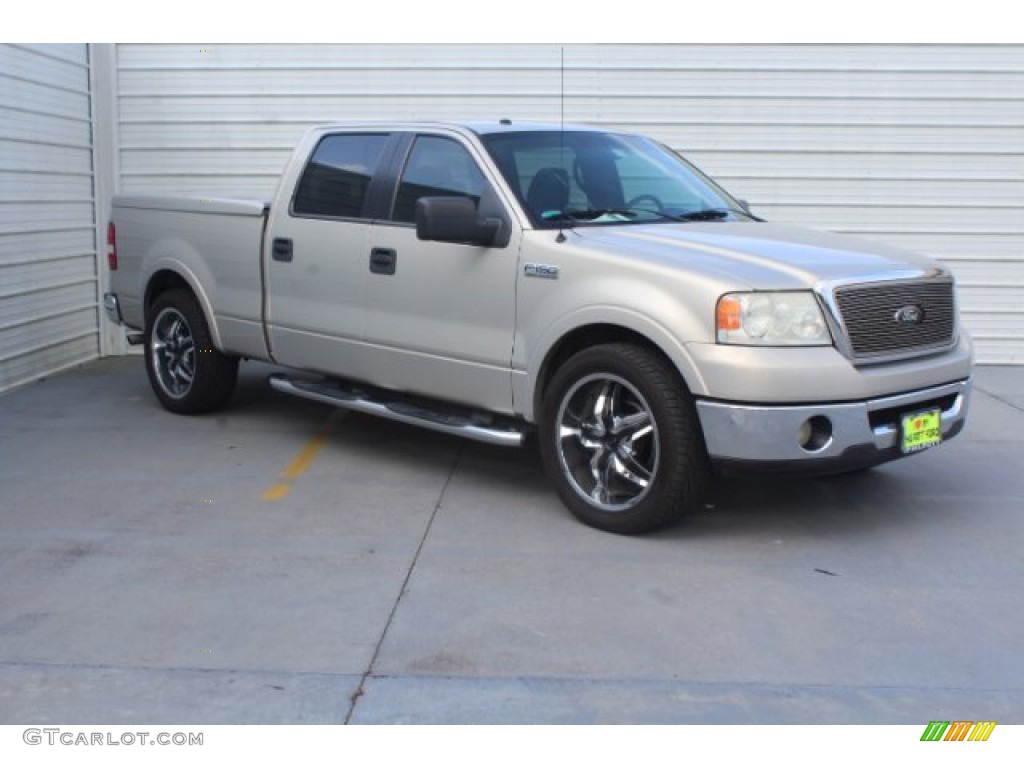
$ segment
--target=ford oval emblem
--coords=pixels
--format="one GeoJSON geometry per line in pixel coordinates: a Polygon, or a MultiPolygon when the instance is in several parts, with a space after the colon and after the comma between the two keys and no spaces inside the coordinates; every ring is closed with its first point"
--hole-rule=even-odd
{"type": "Polygon", "coordinates": [[[909,305],[899,308],[894,314],[894,320],[899,323],[917,325],[922,323],[926,317],[923,308],[918,305],[909,305]]]}

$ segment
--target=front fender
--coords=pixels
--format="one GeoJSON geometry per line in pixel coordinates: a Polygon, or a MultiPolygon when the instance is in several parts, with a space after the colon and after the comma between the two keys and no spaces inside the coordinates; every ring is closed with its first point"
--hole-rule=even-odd
{"type": "Polygon", "coordinates": [[[704,395],[707,391],[705,381],[684,343],[664,326],[649,316],[631,308],[618,306],[596,305],[579,309],[561,317],[547,327],[531,347],[525,371],[513,373],[513,395],[517,409],[527,421],[536,421],[536,395],[549,360],[563,340],[588,329],[595,329],[598,338],[602,335],[613,335],[617,328],[642,338],[662,352],[677,369],[690,392],[696,395],[704,395]]]}

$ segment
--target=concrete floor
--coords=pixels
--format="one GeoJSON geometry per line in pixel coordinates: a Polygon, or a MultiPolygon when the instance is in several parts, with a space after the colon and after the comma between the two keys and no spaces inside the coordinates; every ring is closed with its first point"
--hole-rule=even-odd
{"type": "Polygon", "coordinates": [[[924,725],[935,719],[1024,721],[1024,368],[981,368],[966,434],[939,449],[856,476],[808,480],[742,480],[717,483],[702,513],[677,529],[641,538],[617,537],[579,525],[559,504],[534,454],[473,444],[275,394],[264,384],[267,366],[247,365],[229,411],[206,417],[175,417],[157,406],[138,357],[101,361],[0,397],[0,724],[94,723],[884,723],[924,725]]]}

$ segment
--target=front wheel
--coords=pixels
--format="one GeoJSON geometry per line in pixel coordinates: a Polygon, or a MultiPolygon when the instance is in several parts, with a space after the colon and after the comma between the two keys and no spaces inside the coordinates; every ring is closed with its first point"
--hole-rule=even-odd
{"type": "Polygon", "coordinates": [[[675,523],[698,505],[708,478],[706,453],[692,401],[674,369],[659,355],[646,347],[616,343],[589,348],[574,355],[556,372],[546,392],[542,409],[539,441],[545,469],[566,506],[581,522],[609,532],[632,534],[650,531],[675,523]]]}
{"type": "Polygon", "coordinates": [[[221,353],[213,347],[207,322],[195,298],[186,290],[172,290],[160,295],[147,314],[145,349],[147,372],[154,392],[165,408],[175,413],[193,414],[214,410],[224,405],[234,390],[237,378],[238,359],[221,353]]]}

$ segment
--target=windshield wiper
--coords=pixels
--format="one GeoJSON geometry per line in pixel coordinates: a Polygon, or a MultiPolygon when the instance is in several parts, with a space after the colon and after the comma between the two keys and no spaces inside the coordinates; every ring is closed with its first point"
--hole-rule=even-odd
{"type": "Polygon", "coordinates": [[[630,215],[625,209],[599,208],[594,208],[590,209],[568,209],[553,211],[546,211],[542,214],[542,218],[546,221],[564,221],[569,220],[574,221],[578,220],[587,221],[593,220],[605,215],[613,214],[630,215]]]}
{"type": "Polygon", "coordinates": [[[709,221],[720,220],[726,218],[733,213],[747,218],[755,218],[748,212],[740,209],[728,208],[708,208],[680,214],[675,218],[681,221],[709,221]]]}
{"type": "Polygon", "coordinates": [[[667,220],[681,222],[704,221],[716,221],[724,219],[732,215],[737,215],[757,221],[758,219],[748,212],[740,209],[728,208],[710,208],[675,214],[655,209],[631,207],[607,207],[609,208],[567,209],[556,211],[547,211],[542,214],[543,219],[550,222],[565,221],[593,221],[607,215],[619,215],[633,220],[640,214],[645,214],[667,220]]]}
{"type": "Polygon", "coordinates": [[[683,221],[688,219],[653,209],[625,207],[615,208],[569,209],[558,211],[548,211],[541,215],[545,221],[556,221],[573,220],[592,221],[606,215],[618,215],[630,218],[636,218],[638,214],[647,214],[661,218],[676,221],[683,221]]]}

